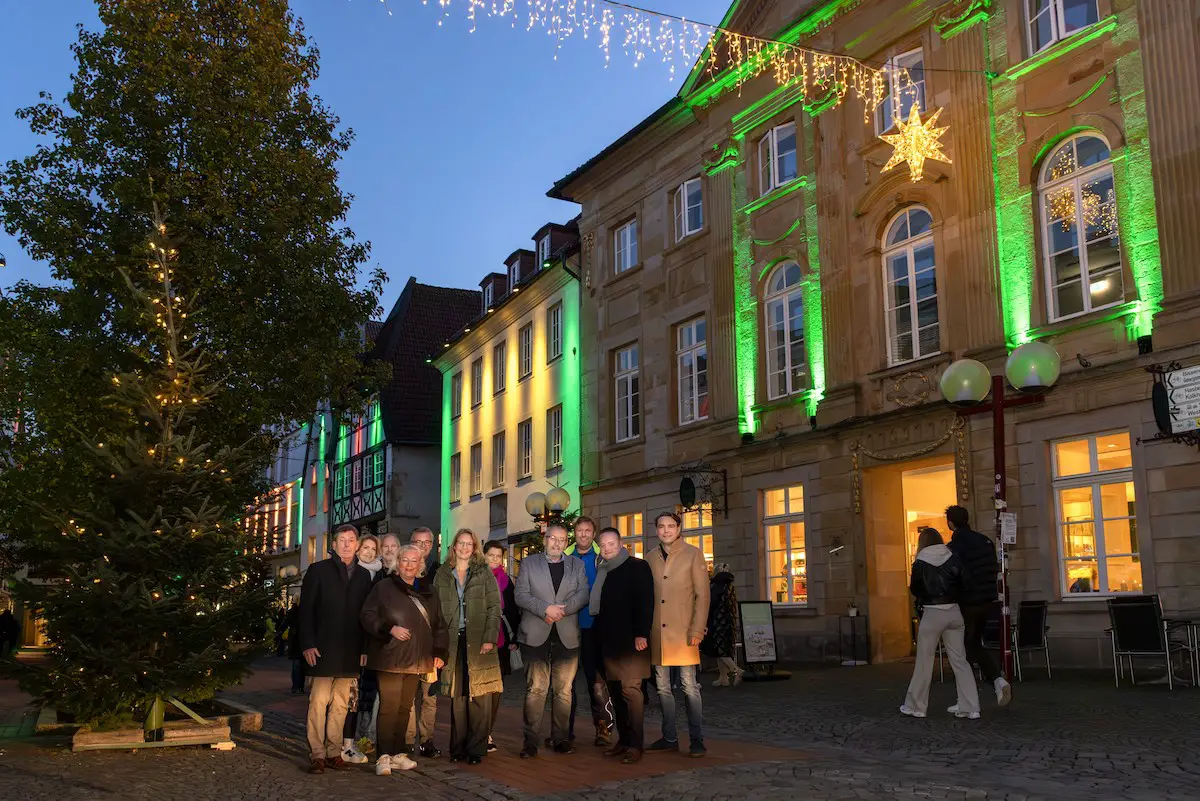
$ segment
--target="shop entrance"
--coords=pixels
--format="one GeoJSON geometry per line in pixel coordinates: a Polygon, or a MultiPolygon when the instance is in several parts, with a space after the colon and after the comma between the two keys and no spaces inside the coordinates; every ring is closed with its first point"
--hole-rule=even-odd
{"type": "Polygon", "coordinates": [[[932,526],[948,537],[944,509],[956,502],[956,479],[953,458],[948,455],[883,466],[864,471],[863,491],[868,575],[869,621],[871,640],[871,661],[875,663],[905,658],[913,653],[913,603],[908,589],[910,568],[915,555],[918,532],[921,527],[932,526]]]}

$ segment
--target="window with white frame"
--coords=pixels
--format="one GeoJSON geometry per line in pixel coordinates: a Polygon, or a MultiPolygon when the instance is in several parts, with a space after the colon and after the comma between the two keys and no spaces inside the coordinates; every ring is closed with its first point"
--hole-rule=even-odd
{"type": "Polygon", "coordinates": [[[516,288],[518,283],[519,267],[520,262],[519,259],[508,266],[507,270],[508,274],[508,285],[510,294],[516,288]]]}
{"type": "Polygon", "coordinates": [[[548,233],[537,242],[537,256],[540,269],[543,265],[549,259],[550,255],[551,238],[548,233]]]}
{"type": "Polygon", "coordinates": [[[889,366],[933,355],[940,351],[940,335],[932,217],[924,207],[914,206],[901,211],[887,228],[883,243],[884,300],[889,366]]]}
{"type": "Polygon", "coordinates": [[[475,496],[482,494],[482,443],[477,443],[471,446],[470,453],[470,495],[475,496]]]}
{"type": "Polygon", "coordinates": [[[1143,583],[1135,504],[1130,435],[1126,430],[1056,442],[1052,444],[1053,480],[1057,528],[1061,554],[1063,597],[1102,594],[1142,593],[1143,583]]]}
{"type": "Polygon", "coordinates": [[[677,327],[677,343],[678,417],[680,426],[708,418],[707,351],[705,317],[699,317],[677,327]]]}
{"type": "Polygon", "coordinates": [[[374,453],[374,486],[381,486],[384,482],[386,463],[386,452],[381,450],[374,453]]]}
{"type": "Polygon", "coordinates": [[[481,357],[473,361],[471,369],[471,402],[472,408],[477,407],[482,404],[483,368],[483,358],[481,357]]]}
{"type": "Polygon", "coordinates": [[[362,459],[356,459],[353,464],[353,487],[352,492],[356,494],[362,492],[362,483],[363,463],[362,459]]]}
{"type": "Polygon", "coordinates": [[[694,178],[683,183],[676,190],[674,196],[675,226],[675,238],[677,242],[700,231],[703,226],[703,202],[702,183],[700,178],[694,178]]]}
{"type": "Polygon", "coordinates": [[[493,393],[498,394],[506,389],[507,345],[506,341],[502,341],[493,347],[493,393]]]}
{"type": "Polygon", "coordinates": [[[1027,15],[1030,53],[1035,54],[1078,31],[1095,23],[1099,20],[1098,0],[1024,0],[1027,15]]]}
{"type": "Polygon", "coordinates": [[[485,312],[491,308],[493,303],[493,285],[489,279],[489,283],[485,284],[483,288],[483,309],[485,312]]]}
{"type": "Polygon", "coordinates": [[[765,315],[768,398],[775,399],[802,391],[805,387],[807,372],[804,333],[804,321],[801,268],[795,261],[786,261],[777,266],[768,278],[764,305],[765,315]]]}
{"type": "Polygon", "coordinates": [[[795,122],[790,122],[774,128],[759,141],[758,149],[760,166],[760,195],[764,195],[776,188],[794,180],[798,177],[795,122]]]}
{"type": "Polygon", "coordinates": [[[461,453],[454,453],[450,458],[450,503],[458,503],[461,499],[461,453]]]}
{"type": "Polygon", "coordinates": [[[698,548],[704,555],[706,561],[710,568],[714,561],[712,506],[711,502],[698,503],[695,509],[681,511],[682,527],[682,536],[686,542],[698,548]]]}
{"type": "Polygon", "coordinates": [[[897,120],[907,121],[914,106],[923,114],[926,110],[926,90],[923,50],[919,48],[888,59],[884,68],[885,95],[876,111],[875,125],[877,133],[883,133],[894,127],[897,120]]]}
{"type": "Polygon", "coordinates": [[[546,431],[547,443],[547,455],[548,469],[558,468],[562,466],[563,434],[563,409],[561,404],[547,411],[547,427],[546,431]]]}
{"type": "Polygon", "coordinates": [[[519,480],[531,477],[533,470],[532,460],[533,446],[532,418],[523,421],[518,424],[519,464],[519,480]]]}
{"type": "Polygon", "coordinates": [[[547,349],[547,362],[553,361],[562,355],[563,347],[563,307],[561,301],[550,307],[547,312],[547,334],[548,338],[547,349]]]}
{"type": "Polygon", "coordinates": [[[1118,213],[1109,146],[1095,135],[1085,133],[1073,136],[1058,146],[1045,162],[1041,170],[1039,191],[1042,223],[1042,240],[1046,280],[1048,315],[1052,322],[1120,304],[1125,299],[1119,237],[1118,213]]]}
{"type": "Polygon", "coordinates": [[[808,603],[804,507],[804,492],[801,484],[767,490],[763,494],[763,523],[766,546],[768,599],[777,604],[790,604],[803,605],[808,603]]]}
{"type": "Polygon", "coordinates": [[[640,437],[640,385],[638,345],[634,344],[617,350],[614,354],[615,426],[615,438],[618,443],[640,437]]]}
{"type": "Polygon", "coordinates": [[[642,558],[644,553],[644,540],[643,517],[642,512],[634,512],[625,514],[613,515],[611,525],[621,533],[621,543],[628,551],[631,556],[642,558]]]}
{"type": "Polygon", "coordinates": [[[492,484],[493,488],[498,488],[504,486],[505,482],[506,450],[506,433],[502,431],[497,433],[493,436],[492,451],[493,460],[492,469],[492,484]]]}
{"type": "Polygon", "coordinates": [[[451,417],[454,418],[460,417],[462,413],[463,389],[463,373],[460,371],[453,374],[451,378],[450,394],[451,396],[451,417]]]}
{"type": "Polygon", "coordinates": [[[637,222],[636,217],[617,228],[614,233],[614,274],[620,274],[636,266],[638,259],[638,239],[637,222]]]}
{"type": "Polygon", "coordinates": [[[519,330],[519,380],[525,379],[532,373],[533,353],[533,325],[530,321],[519,330]]]}

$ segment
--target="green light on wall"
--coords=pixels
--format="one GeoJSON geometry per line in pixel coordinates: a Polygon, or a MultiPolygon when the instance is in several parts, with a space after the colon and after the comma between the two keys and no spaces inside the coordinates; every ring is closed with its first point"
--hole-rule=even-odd
{"type": "Polygon", "coordinates": [[[348,426],[340,423],[337,450],[337,461],[340,463],[346,461],[349,455],[348,452],[349,445],[348,440],[348,426]]]}
{"type": "Polygon", "coordinates": [[[578,493],[582,460],[581,407],[580,298],[577,284],[568,284],[563,293],[563,340],[564,348],[560,389],[563,414],[562,452],[563,472],[559,478],[560,485],[570,489],[576,501],[582,501],[578,493]]]}
{"type": "Polygon", "coordinates": [[[370,440],[369,447],[373,447],[382,443],[384,438],[383,431],[383,426],[381,410],[381,403],[376,403],[371,406],[372,414],[370,426],[370,440]]]}
{"type": "MultiPolygon", "coordinates": [[[[806,238],[806,252],[809,271],[802,288],[804,315],[804,331],[811,385],[806,397],[806,409],[809,417],[814,417],[826,390],[825,350],[819,245],[817,194],[812,188],[816,186],[815,166],[814,171],[807,176],[804,214],[806,238]]],[[[814,152],[814,134],[812,120],[806,120],[803,130],[806,152],[811,156],[814,152]]]]}
{"type": "Polygon", "coordinates": [[[293,537],[295,545],[300,545],[303,540],[303,522],[305,513],[304,496],[304,476],[297,483],[297,497],[298,501],[296,506],[297,510],[296,517],[293,523],[293,537]]]}
{"type": "MultiPolygon", "coordinates": [[[[747,199],[746,170],[736,170],[731,177],[732,239],[734,296],[734,321],[735,387],[738,405],[738,427],[741,434],[752,434],[757,430],[753,410],[756,399],[758,354],[758,305],[754,289],[752,240],[748,215],[742,211],[747,199]]],[[[739,137],[737,141],[740,147],[743,140],[739,137]]]]}

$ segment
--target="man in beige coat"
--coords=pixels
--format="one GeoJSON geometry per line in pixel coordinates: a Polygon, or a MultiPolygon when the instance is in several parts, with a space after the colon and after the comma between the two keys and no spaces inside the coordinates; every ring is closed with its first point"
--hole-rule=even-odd
{"type": "Polygon", "coordinates": [[[701,692],[697,674],[700,662],[699,646],[705,634],[710,600],[708,571],[702,551],[681,539],[681,520],[675,513],[663,512],[655,519],[659,544],[645,557],[653,573],[655,593],[654,616],[651,632],[651,659],[662,712],[662,737],[646,749],[651,752],[679,751],[676,723],[676,704],[671,685],[671,668],[678,668],[685,697],[689,732],[689,757],[702,757],[707,752],[703,743],[701,692]]]}

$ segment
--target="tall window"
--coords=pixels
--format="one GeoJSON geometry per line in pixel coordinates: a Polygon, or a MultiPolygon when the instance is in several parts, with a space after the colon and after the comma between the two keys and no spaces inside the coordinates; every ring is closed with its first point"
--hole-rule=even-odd
{"type": "Polygon", "coordinates": [[[504,486],[505,482],[506,447],[506,433],[502,431],[493,435],[492,452],[493,457],[492,472],[492,484],[493,488],[498,488],[504,486]]]}
{"type": "Polygon", "coordinates": [[[307,512],[310,517],[316,515],[318,502],[317,471],[315,463],[311,468],[311,473],[308,484],[308,507],[307,512]]]}
{"type": "Polygon", "coordinates": [[[806,558],[803,487],[798,485],[768,490],[763,494],[764,506],[764,523],[767,557],[768,599],[779,604],[807,604],[807,567],[806,558]]]}
{"type": "Polygon", "coordinates": [[[526,419],[518,424],[519,462],[519,479],[529,478],[532,474],[533,470],[532,460],[533,446],[532,419],[526,419]]]}
{"type": "Polygon", "coordinates": [[[506,382],[507,350],[507,346],[506,341],[502,341],[493,347],[493,391],[495,395],[505,390],[506,382]]]}
{"type": "Polygon", "coordinates": [[[513,292],[518,285],[520,259],[507,266],[509,293],[513,292]]]}
{"type": "Polygon", "coordinates": [[[562,329],[563,319],[563,310],[562,303],[558,302],[547,310],[547,334],[548,338],[547,351],[547,362],[552,361],[562,355],[563,347],[563,333],[562,329]]]}
{"type": "Polygon", "coordinates": [[[1063,595],[1077,598],[1079,594],[1141,593],[1143,589],[1132,472],[1132,460],[1129,432],[1122,431],[1053,443],[1052,447],[1056,517],[1061,551],[1063,595]]]}
{"type": "Polygon", "coordinates": [[[892,128],[898,119],[907,121],[914,106],[923,114],[926,110],[926,99],[923,51],[919,48],[890,58],[884,67],[886,94],[876,110],[876,131],[881,134],[892,128]]]}
{"type": "Polygon", "coordinates": [[[614,234],[614,273],[619,274],[636,266],[638,259],[637,222],[635,218],[617,228],[614,234]]]}
{"type": "Polygon", "coordinates": [[[450,459],[450,503],[458,503],[461,499],[461,453],[453,453],[450,459]]]}
{"type": "Polygon", "coordinates": [[[489,283],[485,284],[483,288],[483,311],[485,312],[492,307],[493,301],[493,285],[489,279],[489,283]]]}
{"type": "Polygon", "coordinates": [[[550,257],[551,236],[548,233],[540,239],[537,244],[537,255],[539,270],[550,257]]]}
{"type": "Polygon", "coordinates": [[[1102,139],[1087,133],[1069,138],[1051,154],[1042,168],[1039,191],[1042,211],[1044,263],[1050,320],[1059,320],[1123,302],[1124,292],[1118,229],[1118,217],[1109,147],[1102,139]]]}
{"type": "Polygon", "coordinates": [[[627,548],[630,555],[640,558],[644,555],[644,539],[643,516],[641,512],[613,515],[611,525],[621,532],[621,544],[627,548]]]}
{"type": "Polygon", "coordinates": [[[694,510],[684,510],[681,515],[683,537],[686,542],[698,548],[704,554],[706,562],[711,569],[714,559],[714,552],[712,528],[712,504],[707,502],[698,504],[694,510]]]}
{"type": "Polygon", "coordinates": [[[533,335],[533,326],[532,322],[523,326],[519,332],[519,380],[525,379],[532,373],[533,335]]]}
{"type": "Polygon", "coordinates": [[[386,463],[386,450],[379,450],[374,455],[374,486],[380,486],[384,483],[386,463]]]}
{"type": "Polygon", "coordinates": [[[679,241],[690,235],[697,233],[703,228],[702,182],[700,178],[695,178],[685,182],[678,187],[674,195],[675,227],[675,240],[679,241]]]}
{"type": "Polygon", "coordinates": [[[356,459],[353,464],[353,493],[358,495],[362,490],[363,459],[356,459]]]}
{"type": "Polygon", "coordinates": [[[939,353],[940,343],[937,291],[931,215],[922,207],[914,206],[902,211],[889,226],[883,242],[884,302],[888,341],[888,363],[893,365],[939,353]]]}
{"type": "Polygon", "coordinates": [[[462,412],[463,386],[463,376],[461,371],[452,374],[450,391],[451,397],[451,417],[456,418],[461,416],[462,412]]]}
{"type": "Polygon", "coordinates": [[[477,443],[471,446],[470,455],[470,495],[475,496],[482,494],[482,443],[477,443]]]}
{"type": "Polygon", "coordinates": [[[482,402],[483,370],[483,358],[481,357],[473,361],[471,369],[471,402],[472,408],[480,406],[482,402]]]}
{"type": "Polygon", "coordinates": [[[617,442],[629,440],[640,436],[640,386],[638,355],[638,345],[634,344],[616,351],[614,355],[615,416],[615,437],[617,442]]]}
{"type": "Polygon", "coordinates": [[[1075,32],[1099,21],[1098,0],[1025,0],[1029,32],[1030,54],[1035,54],[1075,32]]]}
{"type": "Polygon", "coordinates": [[[797,178],[798,174],[797,165],[795,122],[790,122],[770,130],[759,142],[758,148],[760,167],[760,194],[764,194],[797,178]]]}
{"type": "Polygon", "coordinates": [[[768,397],[772,399],[783,397],[801,391],[804,387],[807,372],[804,343],[804,322],[800,266],[793,260],[778,265],[769,277],[765,299],[768,397]]]}
{"type": "Polygon", "coordinates": [[[548,469],[557,468],[562,466],[563,409],[561,404],[547,411],[547,455],[548,469]]]}
{"type": "Polygon", "coordinates": [[[695,422],[708,418],[707,355],[705,318],[699,317],[678,327],[677,334],[678,418],[681,425],[695,422]]]}

